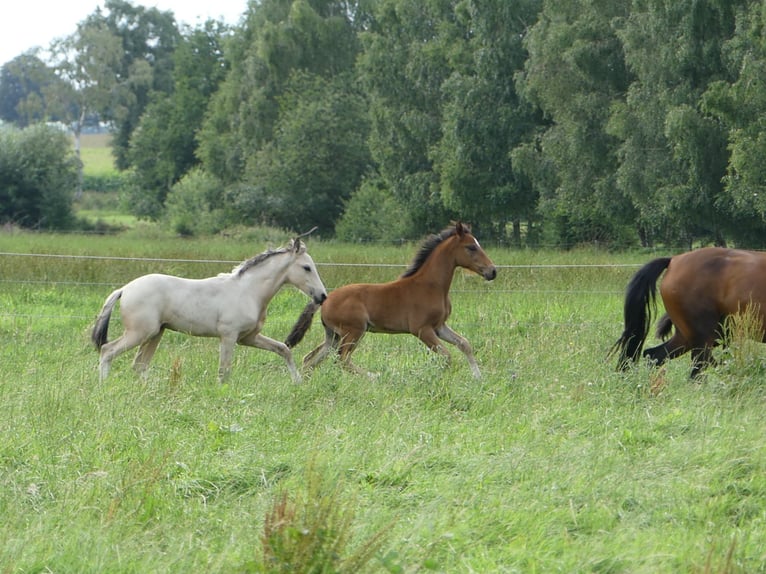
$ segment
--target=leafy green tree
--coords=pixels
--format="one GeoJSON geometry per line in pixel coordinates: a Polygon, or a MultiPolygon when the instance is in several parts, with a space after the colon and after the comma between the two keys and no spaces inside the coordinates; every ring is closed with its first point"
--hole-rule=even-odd
{"type": "Polygon", "coordinates": [[[515,147],[532,139],[538,122],[532,106],[519,98],[513,79],[523,67],[527,55],[522,40],[529,24],[536,20],[541,4],[538,0],[511,3],[504,0],[471,0],[456,6],[456,26],[460,32],[463,49],[458,51],[459,40],[454,42],[450,62],[453,71],[442,87],[447,99],[444,104],[441,141],[434,148],[435,168],[440,179],[445,206],[480,228],[485,236],[504,237],[508,223],[513,221],[516,244],[520,242],[520,222],[534,217],[538,198],[528,184],[529,179],[514,171],[511,153],[515,147]]]}
{"type": "Polygon", "coordinates": [[[255,154],[248,164],[243,187],[237,198],[237,204],[242,208],[242,215],[247,219],[265,220],[269,223],[296,230],[317,226],[326,233],[331,233],[345,203],[358,186],[371,163],[367,145],[366,101],[350,87],[351,76],[336,76],[328,80],[313,74],[296,72],[281,99],[281,112],[276,126],[274,139],[255,154]]]}
{"type": "Polygon", "coordinates": [[[77,179],[77,159],[73,154],[69,136],[58,128],[37,125],[20,130],[8,127],[0,128],[0,222],[12,222],[26,228],[63,229],[70,227],[74,221],[72,205],[77,179]]]}
{"type": "Polygon", "coordinates": [[[352,70],[359,48],[354,21],[354,3],[341,0],[265,0],[251,4],[243,26],[227,45],[227,58],[232,68],[210,106],[200,137],[200,155],[206,169],[228,184],[242,180],[247,161],[273,140],[275,126],[280,120],[281,109],[279,99],[288,87],[293,72],[299,70],[327,78],[352,70]]]}
{"type": "Polygon", "coordinates": [[[734,32],[736,11],[743,1],[725,2],[714,0],[683,0],[671,3],[660,0],[649,0],[643,10],[634,10],[624,20],[620,32],[626,63],[635,77],[623,102],[614,107],[609,131],[621,140],[619,152],[621,160],[617,173],[617,184],[637,209],[639,230],[646,243],[658,240],[688,245],[695,239],[720,243],[724,241],[723,217],[720,210],[727,155],[725,130],[721,124],[701,113],[702,96],[710,85],[727,77],[727,70],[723,58],[723,45],[734,32]]]}
{"type": "Polygon", "coordinates": [[[542,14],[524,39],[529,55],[523,74],[518,76],[519,88],[527,99],[539,107],[547,120],[538,138],[517,150],[518,167],[534,184],[540,195],[539,209],[549,228],[553,226],[555,239],[567,244],[600,240],[613,240],[620,236],[619,223],[631,220],[633,214],[630,202],[618,194],[614,176],[619,164],[618,139],[606,131],[612,106],[620,101],[632,79],[623,60],[621,42],[617,34],[620,21],[629,14],[631,4],[628,0],[606,1],[569,0],[564,2],[545,2],[542,14]],[[547,166],[548,174],[540,173],[539,165],[547,166]]]}
{"type": "Polygon", "coordinates": [[[20,127],[24,127],[36,121],[41,121],[47,118],[58,120],[63,118],[47,113],[45,98],[45,94],[51,86],[60,82],[54,71],[33,53],[25,53],[4,64],[0,69],[0,119],[10,122],[20,127]]]}
{"type": "Polygon", "coordinates": [[[422,235],[422,229],[440,229],[448,219],[456,218],[460,215],[445,208],[431,151],[442,139],[442,117],[445,98],[443,87],[452,72],[450,57],[459,28],[455,24],[455,7],[458,0],[383,0],[374,6],[372,24],[361,35],[364,49],[359,58],[358,71],[370,103],[371,127],[370,150],[382,177],[398,202],[406,206],[413,224],[412,236],[422,235]]]}
{"type": "MultiPolygon", "coordinates": [[[[173,54],[181,37],[172,12],[136,5],[124,0],[106,0],[103,11],[99,7],[79,25],[77,29],[107,31],[119,39],[121,44],[119,56],[115,61],[110,51],[100,65],[106,66],[111,73],[109,80],[111,99],[109,105],[98,110],[104,119],[112,123],[114,131],[112,145],[118,169],[126,169],[130,166],[129,151],[131,137],[154,92],[170,93],[173,88],[173,54]]],[[[99,58],[99,54],[94,52],[92,57],[99,58]]]]}
{"type": "Polygon", "coordinates": [[[172,75],[174,81],[172,93],[155,92],[154,101],[149,104],[131,138],[128,160],[133,167],[134,185],[129,193],[132,210],[137,216],[158,219],[162,214],[166,195],[172,186],[199,161],[196,155],[198,141],[197,134],[210,99],[225,76],[227,67],[223,54],[223,44],[228,30],[221,22],[209,21],[183,36],[173,56],[174,64],[172,75]]]}
{"type": "Polygon", "coordinates": [[[762,80],[766,75],[766,15],[760,2],[749,2],[747,7],[738,12],[735,33],[725,44],[723,50],[724,60],[731,79],[721,79],[711,83],[702,98],[702,112],[725,128],[729,153],[726,175],[723,180],[725,188],[724,194],[717,198],[717,205],[722,213],[726,213],[727,234],[741,244],[759,248],[766,245],[766,158],[766,93],[762,88],[762,80]]]}
{"type": "Polygon", "coordinates": [[[62,118],[74,133],[75,151],[79,166],[78,187],[78,194],[82,192],[83,169],[80,157],[81,141],[81,133],[89,114],[101,112],[109,108],[117,82],[113,72],[114,67],[121,57],[122,47],[121,41],[102,22],[80,23],[75,33],[54,43],[52,47],[53,67],[61,81],[50,84],[45,91],[48,112],[53,115],[62,118]]]}

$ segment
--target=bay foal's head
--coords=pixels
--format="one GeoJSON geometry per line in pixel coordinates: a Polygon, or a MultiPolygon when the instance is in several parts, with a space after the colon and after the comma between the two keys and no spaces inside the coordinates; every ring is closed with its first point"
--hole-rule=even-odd
{"type": "Polygon", "coordinates": [[[449,239],[455,256],[455,262],[457,266],[465,268],[483,276],[487,281],[495,279],[497,272],[494,264],[482,248],[477,239],[470,233],[470,227],[460,222],[455,224],[453,237],[449,239]]]}

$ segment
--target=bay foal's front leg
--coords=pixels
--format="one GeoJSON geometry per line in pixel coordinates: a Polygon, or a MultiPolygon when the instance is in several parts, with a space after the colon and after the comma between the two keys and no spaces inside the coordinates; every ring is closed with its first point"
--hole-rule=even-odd
{"type": "Polygon", "coordinates": [[[238,344],[250,346],[273,352],[283,357],[286,362],[292,378],[296,384],[301,383],[301,376],[296,367],[291,350],[284,343],[270,338],[259,333],[251,333],[240,339],[238,344]]]}
{"type": "Polygon", "coordinates": [[[454,331],[448,326],[445,324],[435,330],[437,336],[441,339],[454,345],[466,356],[473,374],[475,378],[480,378],[480,371],[471,346],[469,342],[463,337],[454,331]]]}

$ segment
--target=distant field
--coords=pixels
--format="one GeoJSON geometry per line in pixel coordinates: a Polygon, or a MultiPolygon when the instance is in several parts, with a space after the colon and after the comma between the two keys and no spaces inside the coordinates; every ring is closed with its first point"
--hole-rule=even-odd
{"type": "Polygon", "coordinates": [[[86,134],[81,137],[81,158],[83,162],[85,174],[88,176],[100,177],[113,175],[117,173],[115,166],[110,144],[111,140],[111,134],[86,134]]]}

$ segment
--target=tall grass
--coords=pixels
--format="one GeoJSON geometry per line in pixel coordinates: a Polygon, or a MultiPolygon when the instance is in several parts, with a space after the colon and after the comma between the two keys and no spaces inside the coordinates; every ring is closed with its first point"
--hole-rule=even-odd
{"type": "MultiPolygon", "coordinates": [[[[274,230],[263,236],[190,240],[145,239],[137,235],[99,240],[66,236],[0,235],[0,251],[155,257],[153,261],[0,256],[0,516],[0,563],[7,572],[265,572],[276,551],[295,556],[319,540],[300,533],[336,533],[313,555],[327,558],[324,571],[338,571],[355,556],[363,557],[361,569],[385,572],[766,572],[766,460],[761,373],[740,371],[738,391],[732,394],[724,350],[717,353],[722,362],[697,383],[688,381],[688,357],[668,363],[662,393],[651,392],[653,372],[645,364],[618,374],[604,356],[621,331],[622,295],[631,273],[650,256],[582,250],[570,254],[486,248],[501,269],[494,283],[458,271],[453,285],[451,326],[472,342],[484,377],[475,382],[463,357],[455,349],[448,367],[411,336],[367,335],[354,358],[358,365],[381,374],[375,381],[345,373],[334,361],[325,362],[300,386],[293,385],[281,357],[238,347],[229,383],[216,384],[218,345],[212,340],[167,333],[146,380],[134,377],[128,357],[118,358],[108,381],[98,383],[95,352],[88,343],[89,328],[108,291],[134,277],[154,270],[198,277],[232,269],[234,263],[287,239],[274,230]],[[566,264],[617,264],[621,266],[573,267],[566,264]]],[[[354,246],[309,240],[309,248],[329,289],[353,281],[382,281],[396,278],[415,253],[415,246],[354,246]]],[[[264,332],[279,339],[287,333],[307,300],[290,288],[274,298],[264,332]]],[[[307,353],[323,337],[318,320],[295,355],[307,353]]],[[[311,560],[302,558],[293,571],[310,571],[311,560]]]]}

